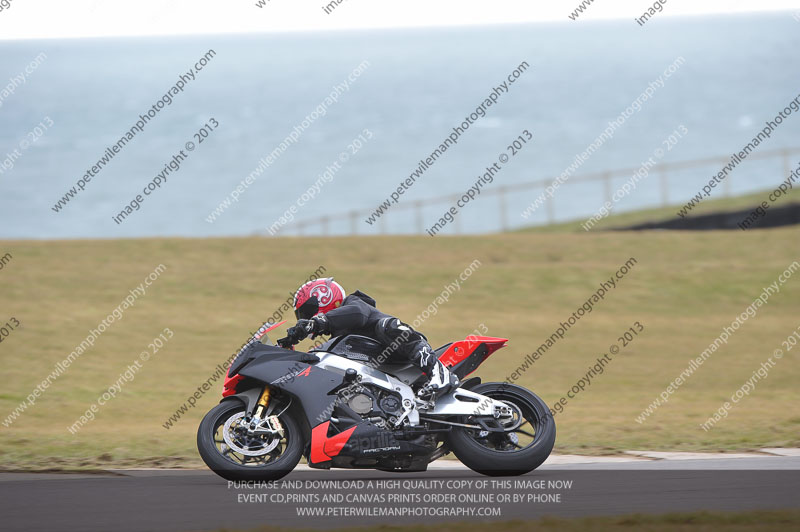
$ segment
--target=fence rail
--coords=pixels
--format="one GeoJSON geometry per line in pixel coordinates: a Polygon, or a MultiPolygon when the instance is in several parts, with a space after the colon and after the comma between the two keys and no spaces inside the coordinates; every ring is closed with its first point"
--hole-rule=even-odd
{"type": "MultiPolygon", "coordinates": [[[[298,235],[306,235],[316,228],[315,234],[329,235],[331,223],[349,221],[349,235],[367,234],[367,231],[359,231],[359,227],[368,216],[375,212],[374,207],[352,210],[348,212],[300,220],[286,228],[298,235]]],[[[716,164],[723,167],[730,162],[730,155],[725,155],[677,162],[656,164],[650,171],[652,175],[658,175],[660,206],[668,206],[672,200],[669,193],[669,186],[670,173],[683,170],[690,170],[716,164]]],[[[451,205],[460,197],[460,193],[441,195],[414,201],[406,201],[394,205],[375,221],[380,234],[386,234],[386,217],[397,211],[413,210],[413,225],[416,233],[424,234],[423,209],[427,206],[443,204],[451,205]]],[[[498,205],[499,226],[502,232],[510,229],[508,202],[509,196],[535,189],[544,189],[553,182],[553,178],[544,178],[526,182],[499,186],[482,190],[481,196],[498,196],[498,205]]],[[[605,200],[612,201],[614,178],[631,176],[640,167],[630,167],[578,175],[569,178],[565,185],[584,183],[602,182],[605,200]]],[[[790,156],[800,153],[800,148],[786,148],[774,150],[751,153],[746,160],[782,160],[783,175],[789,175],[791,171],[790,156]]],[[[555,204],[550,197],[545,203],[547,225],[556,222],[555,204]]],[[[723,183],[722,191],[723,197],[730,197],[731,179],[730,175],[723,183]]],[[[454,223],[455,233],[462,233],[460,220],[457,216],[454,223]]]]}

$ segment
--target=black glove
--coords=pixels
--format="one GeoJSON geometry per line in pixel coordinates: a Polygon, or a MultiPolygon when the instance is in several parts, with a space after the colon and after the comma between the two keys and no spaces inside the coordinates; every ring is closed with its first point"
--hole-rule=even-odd
{"type": "Polygon", "coordinates": [[[296,344],[308,336],[311,335],[312,339],[321,334],[328,334],[328,323],[324,315],[318,315],[309,320],[303,319],[298,320],[296,325],[287,330],[287,336],[293,339],[296,344]]]}
{"type": "Polygon", "coordinates": [[[291,349],[295,342],[288,336],[287,337],[278,339],[276,344],[282,348],[287,349],[291,349]]]}
{"type": "Polygon", "coordinates": [[[310,323],[304,324],[312,339],[313,339],[322,334],[330,334],[329,327],[329,323],[326,317],[320,314],[311,318],[311,320],[299,320],[298,325],[302,322],[308,321],[310,323]]]}
{"type": "Polygon", "coordinates": [[[306,338],[311,331],[309,329],[310,320],[300,319],[295,326],[291,327],[287,330],[287,337],[292,340],[293,344],[295,344],[301,341],[306,338]]]}

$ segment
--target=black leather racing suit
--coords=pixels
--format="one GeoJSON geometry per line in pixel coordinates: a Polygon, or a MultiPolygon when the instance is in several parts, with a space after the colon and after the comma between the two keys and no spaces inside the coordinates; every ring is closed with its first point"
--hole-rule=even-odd
{"type": "Polygon", "coordinates": [[[417,365],[430,377],[437,363],[437,359],[426,337],[398,319],[379,311],[375,306],[375,300],[360,291],[355,291],[344,299],[341,306],[327,312],[324,316],[325,329],[323,333],[335,336],[351,334],[362,335],[376,340],[385,348],[379,356],[379,360],[372,360],[376,365],[388,360],[397,361],[401,359],[407,360],[417,365]]]}

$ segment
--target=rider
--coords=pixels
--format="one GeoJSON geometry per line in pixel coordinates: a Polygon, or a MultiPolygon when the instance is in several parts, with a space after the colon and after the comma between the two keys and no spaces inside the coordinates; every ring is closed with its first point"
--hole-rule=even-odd
{"type": "Polygon", "coordinates": [[[366,336],[379,342],[388,351],[396,352],[419,366],[428,378],[428,382],[419,390],[418,395],[439,397],[458,385],[458,379],[440,362],[424,336],[396,318],[381,312],[375,306],[375,300],[358,290],[345,297],[344,289],[330,277],[307,282],[298,289],[294,298],[295,315],[299,319],[296,325],[288,329],[287,336],[295,344],[309,335],[313,338],[319,335],[337,336],[351,334],[366,336]]]}

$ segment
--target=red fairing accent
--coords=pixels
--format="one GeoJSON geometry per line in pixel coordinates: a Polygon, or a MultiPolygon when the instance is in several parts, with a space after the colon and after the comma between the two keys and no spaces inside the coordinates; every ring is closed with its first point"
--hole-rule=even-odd
{"type": "Polygon", "coordinates": [[[231,378],[226,376],[223,386],[223,391],[222,396],[225,397],[236,394],[236,388],[239,383],[244,377],[241,375],[237,375],[231,378]]]}
{"type": "Polygon", "coordinates": [[[336,435],[329,438],[327,435],[330,423],[331,422],[327,421],[313,428],[312,431],[310,461],[315,464],[328,461],[339,454],[355,430],[356,426],[350,428],[336,435]]]}
{"type": "Polygon", "coordinates": [[[465,340],[455,342],[449,346],[447,350],[438,359],[446,366],[453,367],[473,353],[480,345],[485,343],[487,347],[487,358],[494,352],[499,349],[506,346],[507,339],[494,337],[469,335],[465,340]]]}

